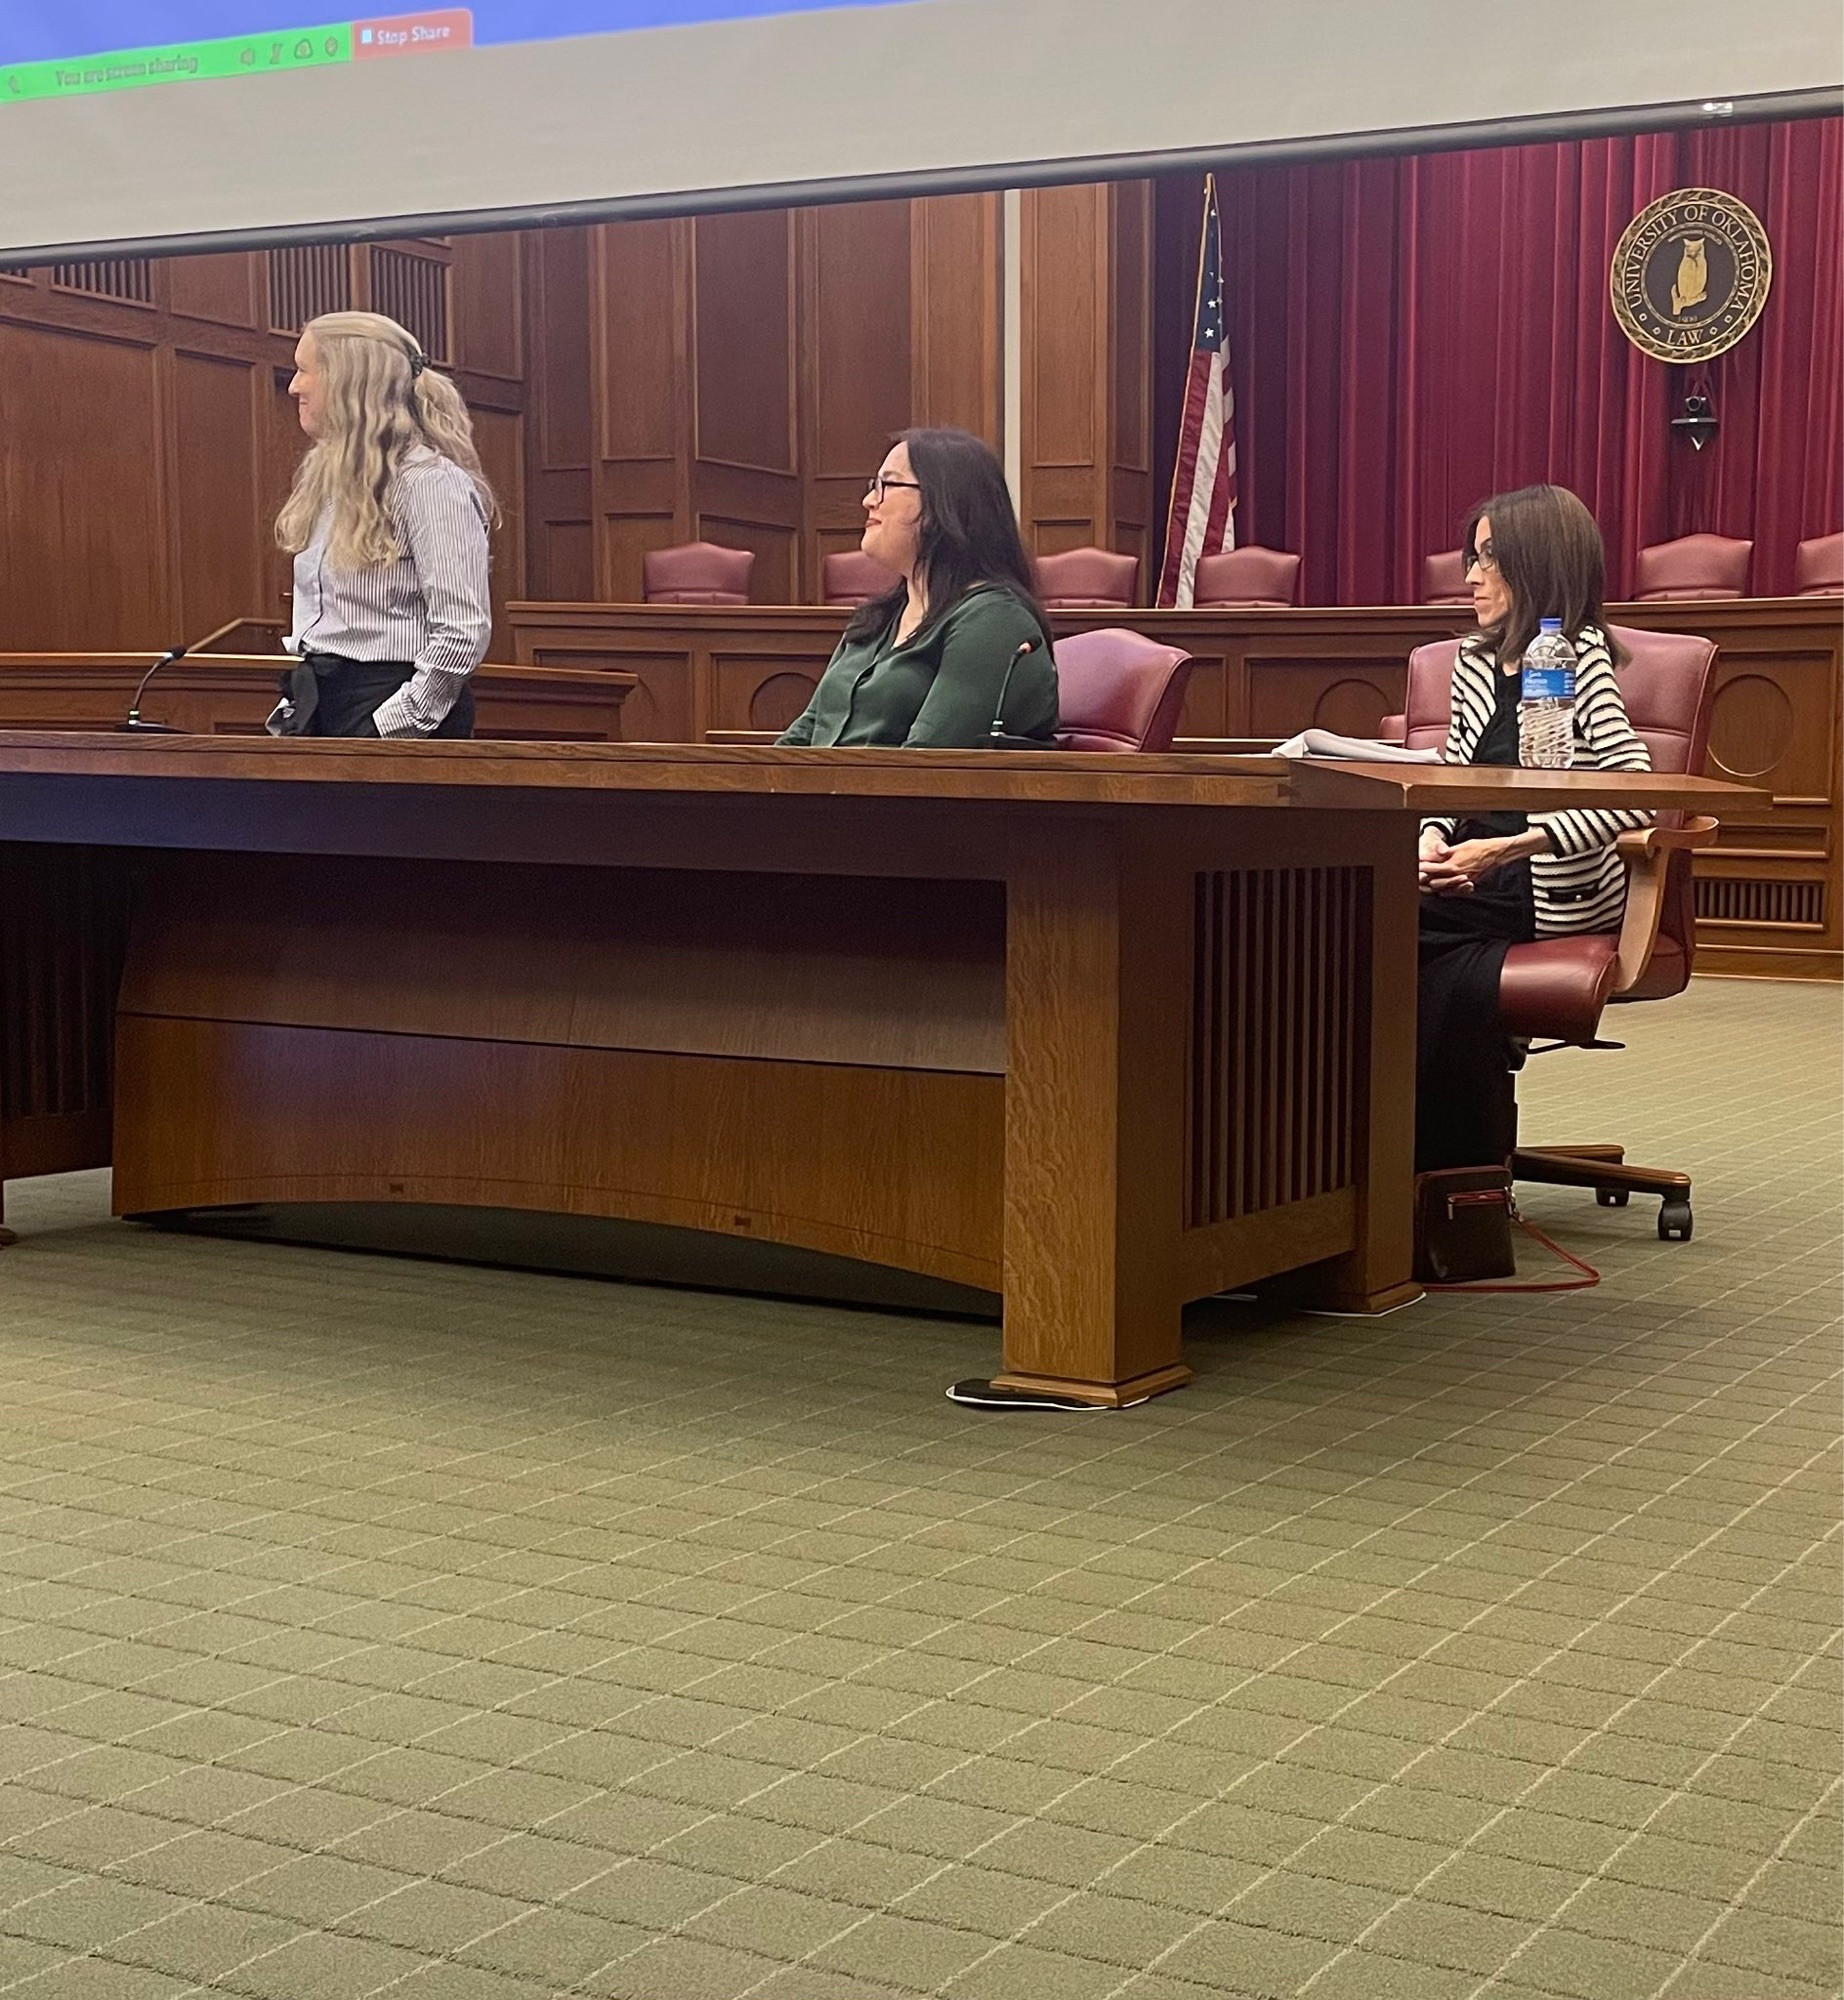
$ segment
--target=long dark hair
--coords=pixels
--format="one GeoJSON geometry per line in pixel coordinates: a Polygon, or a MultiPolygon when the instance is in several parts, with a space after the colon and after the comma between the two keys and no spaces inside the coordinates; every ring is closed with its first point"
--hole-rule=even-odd
{"type": "Polygon", "coordinates": [[[1502,665],[1520,659],[1545,617],[1558,618],[1571,641],[1590,625],[1603,633],[1616,665],[1629,656],[1607,630],[1604,610],[1605,556],[1601,531],[1582,500],[1566,488],[1544,483],[1493,496],[1472,508],[1460,542],[1463,570],[1473,564],[1480,519],[1490,517],[1492,554],[1511,595],[1511,607],[1502,622],[1482,630],[1502,665]]]}
{"type": "MultiPolygon", "coordinates": [[[[1000,462],[986,442],[962,429],[929,427],[905,429],[892,440],[906,445],[921,504],[919,559],[927,597],[926,623],[932,623],[971,589],[983,585],[1002,585],[1023,600],[1048,635],[1047,623],[1035,595],[1034,580],[1000,462]]],[[[900,581],[888,592],[861,605],[847,625],[845,636],[852,639],[881,634],[907,603],[907,583],[900,581]]]]}

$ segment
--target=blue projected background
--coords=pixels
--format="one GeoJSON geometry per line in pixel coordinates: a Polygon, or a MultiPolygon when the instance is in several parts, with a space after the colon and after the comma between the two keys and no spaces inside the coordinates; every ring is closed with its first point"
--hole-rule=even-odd
{"type": "Polygon", "coordinates": [[[449,50],[868,4],[890,4],[890,0],[479,0],[472,7],[438,7],[356,16],[347,0],[259,0],[0,0],[0,103],[172,82],[449,50]]]}

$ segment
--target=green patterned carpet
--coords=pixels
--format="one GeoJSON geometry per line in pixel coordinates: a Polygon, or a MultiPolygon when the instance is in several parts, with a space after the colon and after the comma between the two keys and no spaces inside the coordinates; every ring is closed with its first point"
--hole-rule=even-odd
{"type": "Polygon", "coordinates": [[[1528,1190],[1527,1209],[1608,1275],[1588,1293],[1428,1302],[1379,1322],[1272,1321],[1233,1305],[1193,1313],[1195,1388],[1122,1415],[984,1417],[948,1405],[941,1385],[991,1364],[994,1330],[967,1323],[144,1232],[108,1221],[104,1175],[14,1186],[0,1287],[0,1991],[83,2000],[231,1993],[285,2000],[526,2000],[577,1992],[655,2000],[1003,2000],[1537,2000],[1830,2000],[1840,1989],[1838,990],[1704,981],[1683,1001],[1618,1017],[1628,1054],[1547,1058],[1525,1082],[1527,1137],[1616,1137],[1699,1178],[1695,1240],[1660,1245],[1648,1203],[1605,1213],[1577,1193],[1528,1190]]]}

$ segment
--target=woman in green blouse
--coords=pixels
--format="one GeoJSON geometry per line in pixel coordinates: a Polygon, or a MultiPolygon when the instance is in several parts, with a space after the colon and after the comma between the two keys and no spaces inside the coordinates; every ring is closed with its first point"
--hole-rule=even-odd
{"type": "Polygon", "coordinates": [[[865,494],[864,552],[898,574],[895,587],[857,609],[807,707],[778,740],[789,746],[871,745],[928,748],[986,747],[1000,737],[1050,744],[1058,727],[1057,682],[1045,618],[1033,595],[1030,567],[999,462],[986,444],[963,430],[928,428],[903,432],[865,494]]]}

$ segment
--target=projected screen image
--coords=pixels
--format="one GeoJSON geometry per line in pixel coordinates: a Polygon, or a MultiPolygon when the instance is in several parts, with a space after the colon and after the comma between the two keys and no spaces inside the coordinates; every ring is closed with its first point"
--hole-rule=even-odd
{"type": "MultiPolygon", "coordinates": [[[[1841,69],[1836,0],[1770,0],[1735,34],[1733,0],[1520,0],[1521,47],[1564,51],[1556,62],[1455,60],[1478,39],[1479,0],[915,0],[0,0],[0,272],[91,258],[191,253],[482,227],[518,228],[744,207],[771,193],[776,206],[1104,179],[1331,147],[1381,149],[1377,135],[1544,135],[1632,126],[1632,109],[1790,93],[1826,112],[1841,69]]],[[[926,228],[992,227],[932,210],[926,228]]]]}
{"type": "Polygon", "coordinates": [[[473,5],[330,21],[328,0],[78,0],[73,6],[34,0],[0,0],[0,105],[167,83],[284,71],[489,46],[871,4],[894,4],[894,0],[480,0],[473,5]]]}

